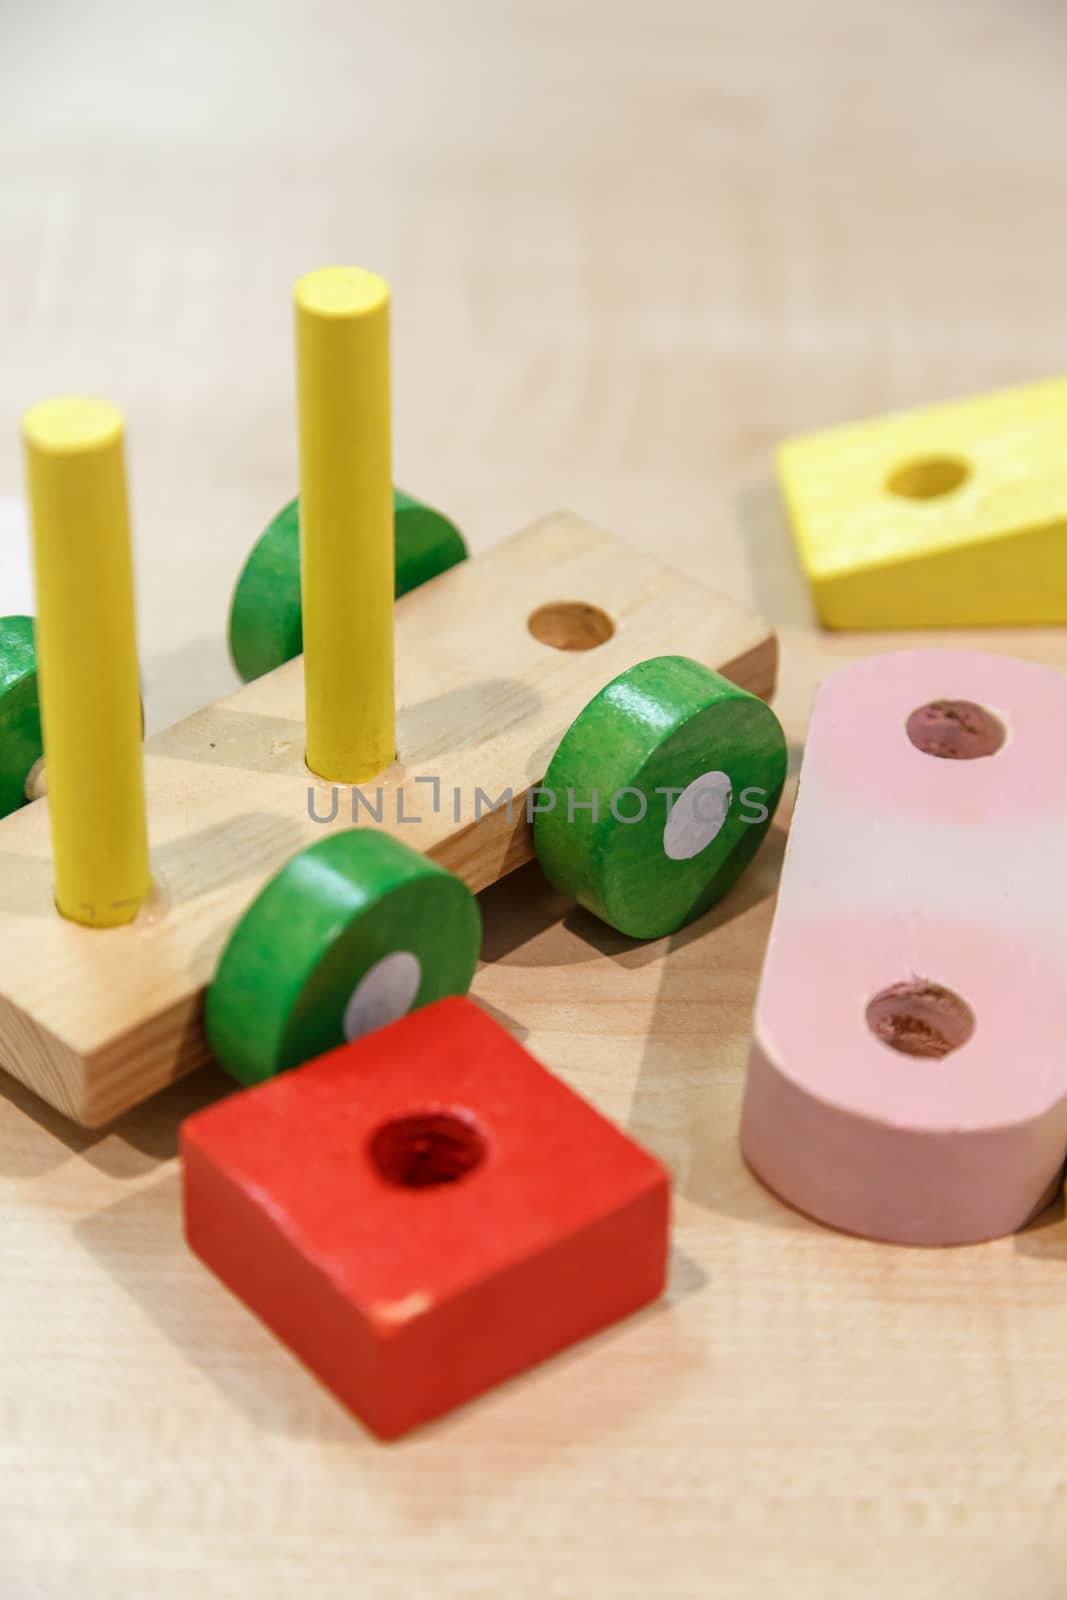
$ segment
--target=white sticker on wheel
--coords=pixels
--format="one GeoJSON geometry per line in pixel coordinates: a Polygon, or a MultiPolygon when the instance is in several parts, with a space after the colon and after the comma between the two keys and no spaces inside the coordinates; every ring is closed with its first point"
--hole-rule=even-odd
{"type": "Polygon", "coordinates": [[[666,855],[673,860],[688,860],[702,852],[718,835],[725,823],[732,800],[732,783],[727,774],[721,771],[711,771],[698,777],[683,790],[672,807],[664,831],[663,842],[666,855]]]}
{"type": "Polygon", "coordinates": [[[421,963],[411,951],[396,951],[382,958],[366,971],[353,991],[344,1010],[343,1029],[345,1038],[350,1041],[396,1021],[410,1010],[418,992],[421,981],[421,963]]]}

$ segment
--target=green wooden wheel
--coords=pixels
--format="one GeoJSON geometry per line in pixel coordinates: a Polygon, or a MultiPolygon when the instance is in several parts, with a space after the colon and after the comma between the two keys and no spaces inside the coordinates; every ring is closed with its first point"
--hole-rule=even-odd
{"type": "Polygon", "coordinates": [[[625,935],[652,939],[670,933],[702,914],[731,887],[754,856],[778,805],[786,773],[787,745],[778,719],[766,704],[700,664],[683,657],[660,657],[640,663],[613,680],[584,708],[562,739],[535,802],[534,843],[539,862],[550,882],[625,935]]]}
{"type": "Polygon", "coordinates": [[[443,997],[466,993],[476,968],[482,923],[476,900],[460,879],[385,833],[356,828],[330,835],[292,857],[253,901],[226,944],[207,995],[205,1024],[210,1045],[223,1067],[244,1085],[260,1082],[443,997]]]}
{"type": "Polygon", "coordinates": [[[31,770],[43,753],[33,618],[25,616],[0,617],[0,816],[5,816],[26,803],[26,786],[31,770]]]}
{"type": "MultiPolygon", "coordinates": [[[[262,675],[302,652],[302,630],[298,499],[294,499],[279,512],[254,546],[239,577],[232,600],[229,623],[230,651],[236,670],[245,682],[262,675]]],[[[468,552],[460,532],[448,518],[394,488],[395,570],[395,594],[398,598],[465,559],[468,552]]]]}
{"type": "Polygon", "coordinates": [[[396,564],[395,597],[399,598],[466,559],[468,552],[463,538],[456,526],[442,513],[419,502],[394,487],[395,557],[396,564]]]}

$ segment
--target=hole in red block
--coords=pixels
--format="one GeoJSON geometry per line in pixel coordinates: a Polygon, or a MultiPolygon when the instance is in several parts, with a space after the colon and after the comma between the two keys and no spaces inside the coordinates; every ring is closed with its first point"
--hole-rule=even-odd
{"type": "Polygon", "coordinates": [[[370,1157],[380,1176],[391,1185],[407,1188],[430,1187],[454,1182],[473,1172],[482,1162],[487,1152],[487,1140],[473,1120],[444,1110],[412,1113],[390,1120],[377,1129],[369,1143],[370,1157]]]}
{"type": "Polygon", "coordinates": [[[912,744],[923,753],[943,759],[966,760],[988,757],[998,752],[1005,742],[1006,730],[997,717],[983,707],[965,700],[937,700],[920,707],[911,713],[906,724],[907,735],[912,744]]]}
{"type": "Polygon", "coordinates": [[[940,1059],[967,1043],[976,1028],[976,1019],[969,1005],[955,992],[941,985],[920,979],[895,984],[881,991],[869,1002],[866,1012],[867,1025],[877,1038],[899,1053],[914,1057],[940,1059]]]}

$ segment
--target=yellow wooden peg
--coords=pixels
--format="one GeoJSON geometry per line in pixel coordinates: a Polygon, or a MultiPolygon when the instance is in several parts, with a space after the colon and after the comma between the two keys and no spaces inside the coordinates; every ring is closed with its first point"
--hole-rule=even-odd
{"type": "Polygon", "coordinates": [[[308,273],[295,286],[298,419],[299,423],[301,548],[307,763],[313,772],[334,782],[356,784],[389,766],[396,753],[393,638],[394,565],[389,369],[389,291],[382,279],[359,269],[338,267],[308,273]]]}
{"type": "Polygon", "coordinates": [[[104,401],[64,397],[33,407],[22,421],[34,542],[40,698],[54,864],[56,907],[66,919],[106,928],[132,920],[150,888],[141,746],[142,730],[121,412],[104,401]]]}
{"type": "Polygon", "coordinates": [[[786,442],[778,454],[779,474],[802,565],[809,580],[820,620],[828,627],[859,629],[1067,623],[1067,377],[963,401],[838,427],[786,442]]]}

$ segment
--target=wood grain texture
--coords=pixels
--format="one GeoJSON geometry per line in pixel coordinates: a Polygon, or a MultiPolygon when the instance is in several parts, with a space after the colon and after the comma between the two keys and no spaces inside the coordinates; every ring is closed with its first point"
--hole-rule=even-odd
{"type": "MultiPolygon", "coordinates": [[[[0,498],[20,491],[15,421],[28,401],[73,384],[114,394],[127,409],[146,706],[153,731],[228,693],[226,606],[247,548],[296,483],[288,292],[301,270],[356,255],[393,286],[396,477],[455,518],[475,550],[563,503],[770,617],[783,631],[778,711],[796,748],[817,682],[834,666],[914,638],[817,634],[772,483],[772,450],[785,437],[853,418],[1029,381],[1061,367],[1067,232],[1067,29],[1059,0],[755,0],[405,1],[370,12],[338,0],[169,7],[10,0],[0,10],[0,399],[0,498]]],[[[1057,1210],[1016,1239],[934,1255],[846,1239],[785,1209],[743,1169],[736,1140],[745,1058],[784,837],[778,824],[750,873],[720,908],[673,940],[633,947],[545,890],[534,867],[482,895],[486,957],[474,989],[543,1061],[668,1162],[678,1189],[668,1302],[497,1392],[421,1437],[383,1452],[214,1281],[180,1241],[176,1121],[225,1087],[212,1073],[191,1076],[104,1132],[78,1132],[9,1079],[0,1106],[0,1451],[3,1590],[12,1600],[287,1599],[449,1600],[1062,1600],[1066,1559],[1063,1324],[1067,1248],[1057,1210]]],[[[1067,665],[1065,634],[1021,629],[951,641],[1067,665]]]]}
{"type": "Polygon", "coordinates": [[[775,637],[757,617],[572,516],[560,513],[401,599],[396,606],[397,759],[382,774],[355,788],[316,779],[304,762],[304,658],[294,659],[148,741],[144,761],[155,893],[136,922],[121,930],[84,929],[54,914],[47,800],[39,800],[0,821],[0,935],[7,953],[0,985],[0,1062],[59,1109],[88,1126],[107,1121],[206,1059],[200,1003],[222,948],[249,902],[294,853],[334,829],[380,825],[480,890],[534,855],[526,792],[542,779],[557,743],[588,700],[621,671],[673,645],[757,693],[772,692],[777,655],[775,637]],[[594,650],[561,650],[538,642],[526,626],[530,611],[571,596],[593,597],[615,624],[613,635],[594,650]]]}

